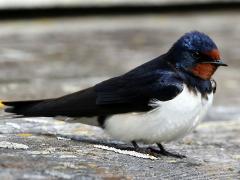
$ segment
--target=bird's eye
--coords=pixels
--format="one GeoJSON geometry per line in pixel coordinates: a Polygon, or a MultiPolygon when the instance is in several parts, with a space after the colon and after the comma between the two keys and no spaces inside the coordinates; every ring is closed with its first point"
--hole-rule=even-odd
{"type": "Polygon", "coordinates": [[[194,58],[199,59],[200,57],[200,53],[196,51],[197,52],[193,52],[192,55],[194,58]]]}

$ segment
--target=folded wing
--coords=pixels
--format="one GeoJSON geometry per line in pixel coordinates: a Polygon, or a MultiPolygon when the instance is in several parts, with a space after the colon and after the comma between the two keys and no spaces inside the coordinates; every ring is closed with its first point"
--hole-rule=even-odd
{"type": "Polygon", "coordinates": [[[143,112],[152,109],[148,102],[153,99],[157,99],[161,101],[165,101],[170,100],[179,94],[183,90],[182,82],[175,76],[174,72],[157,70],[149,71],[143,71],[139,70],[131,71],[127,74],[104,81],[90,88],[68,95],[59,98],[43,100],[29,101],[1,102],[9,107],[4,110],[7,112],[14,113],[18,115],[34,117],[38,116],[49,117],[59,116],[78,117],[105,116],[122,113],[133,112],[143,112]]]}

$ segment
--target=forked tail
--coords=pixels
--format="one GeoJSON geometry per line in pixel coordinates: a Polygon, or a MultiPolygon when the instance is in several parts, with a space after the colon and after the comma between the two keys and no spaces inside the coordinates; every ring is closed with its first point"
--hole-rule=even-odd
{"type": "Polygon", "coordinates": [[[4,109],[5,112],[12,113],[18,115],[26,116],[30,116],[30,114],[29,114],[32,108],[41,102],[45,101],[43,100],[32,100],[30,101],[0,101],[0,109],[1,109],[5,108],[4,109]]]}

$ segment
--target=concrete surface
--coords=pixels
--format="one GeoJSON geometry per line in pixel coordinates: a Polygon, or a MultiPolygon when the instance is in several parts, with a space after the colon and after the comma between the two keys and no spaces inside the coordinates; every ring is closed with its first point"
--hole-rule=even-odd
{"type": "Polygon", "coordinates": [[[35,99],[42,98],[56,97],[79,90],[111,77],[116,76],[165,52],[180,35],[191,30],[200,30],[210,35],[217,43],[222,53],[222,57],[229,67],[219,69],[215,76],[218,83],[218,87],[214,105],[204,122],[198,126],[197,130],[179,142],[166,144],[166,149],[188,155],[186,159],[178,159],[163,157],[154,160],[142,158],[117,152],[105,150],[96,145],[103,144],[109,146],[115,145],[119,148],[131,147],[131,145],[111,139],[97,127],[84,126],[76,121],[66,122],[49,118],[17,119],[9,117],[2,113],[0,119],[0,175],[1,179],[101,179],[105,178],[116,179],[142,179],[146,178],[165,179],[237,179],[240,174],[239,134],[240,130],[240,102],[239,89],[240,85],[239,56],[240,38],[239,34],[240,26],[239,22],[240,18],[239,12],[217,13],[206,13],[165,15],[97,17],[49,19],[40,19],[32,21],[22,21],[0,22],[0,90],[1,98],[7,100],[35,99]]]}
{"type": "MultiPolygon", "coordinates": [[[[78,141],[73,141],[44,135],[22,134],[4,134],[0,136],[0,141],[18,143],[17,148],[1,148],[0,159],[0,177],[8,179],[77,179],[81,178],[88,179],[106,179],[143,179],[147,178],[156,179],[238,179],[240,167],[239,164],[240,157],[239,150],[239,142],[240,121],[222,122],[218,124],[210,122],[201,124],[194,133],[189,136],[182,142],[169,144],[166,146],[169,150],[187,155],[187,159],[178,159],[166,157],[162,157],[155,160],[141,158],[104,150],[98,148],[94,145],[102,143],[108,143],[110,147],[112,143],[116,143],[120,147],[132,146],[128,144],[125,145],[119,142],[100,137],[102,133],[99,129],[84,128],[78,124],[72,124],[71,129],[74,131],[69,132],[69,125],[65,128],[65,124],[59,125],[57,121],[47,126],[39,120],[36,124],[38,130],[42,129],[46,134],[46,130],[53,128],[53,124],[56,123],[63,128],[57,134],[71,133],[76,135],[78,141]],[[29,147],[26,149],[19,148],[19,144],[27,146],[29,147]],[[226,144],[225,140],[229,141],[226,144]]],[[[13,120],[9,122],[17,123],[20,127],[28,125],[32,127],[33,123],[26,120],[13,120]]],[[[35,132],[35,128],[30,130],[30,132],[35,132]]],[[[26,127],[24,130],[19,130],[26,132],[26,127]]]]}

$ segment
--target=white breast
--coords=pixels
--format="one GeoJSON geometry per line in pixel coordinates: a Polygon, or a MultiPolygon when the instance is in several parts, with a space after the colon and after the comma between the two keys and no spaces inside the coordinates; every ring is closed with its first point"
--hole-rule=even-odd
{"type": "Polygon", "coordinates": [[[128,141],[133,141],[133,140],[146,142],[149,143],[160,143],[175,140],[182,137],[193,130],[203,117],[206,113],[208,108],[211,106],[213,98],[213,93],[209,94],[207,100],[206,98],[202,98],[200,93],[194,94],[194,92],[188,90],[188,88],[184,85],[183,91],[179,95],[173,99],[165,102],[153,100],[150,104],[156,108],[153,110],[146,113],[130,113],[115,115],[106,120],[105,125],[105,130],[112,136],[121,140],[128,141]]]}

